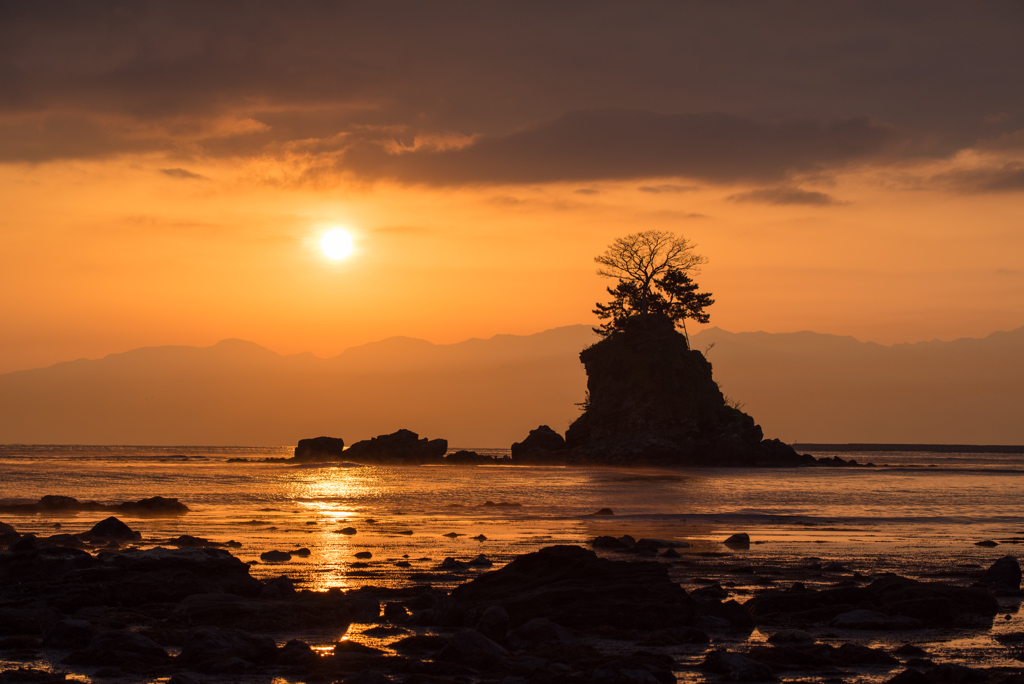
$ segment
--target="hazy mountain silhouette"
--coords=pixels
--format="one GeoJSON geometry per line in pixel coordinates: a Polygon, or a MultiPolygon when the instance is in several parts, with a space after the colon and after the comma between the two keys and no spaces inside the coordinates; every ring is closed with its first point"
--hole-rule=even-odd
{"type": "MultiPolygon", "coordinates": [[[[501,335],[443,346],[402,336],[347,349],[337,357],[324,360],[307,353],[283,356],[244,340],[226,340],[207,348],[176,346],[142,348],[96,360],[79,360],[0,376],[0,443],[189,444],[293,444],[302,437],[333,435],[350,442],[406,427],[427,436],[447,438],[453,446],[507,446],[541,423],[563,431],[577,415],[587,381],[577,353],[596,339],[589,326],[577,324],[527,336],[501,335]]],[[[728,332],[712,327],[693,336],[693,347],[707,352],[724,393],[743,402],[769,437],[814,442],[1024,443],[1024,328],[976,339],[883,346],[843,337],[806,332],[782,334],[728,332]]]]}

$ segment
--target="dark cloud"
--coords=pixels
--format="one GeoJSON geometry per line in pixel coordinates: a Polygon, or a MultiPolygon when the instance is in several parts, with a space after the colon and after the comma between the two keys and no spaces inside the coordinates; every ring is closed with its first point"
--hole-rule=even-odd
{"type": "Polygon", "coordinates": [[[971,194],[1009,192],[1019,192],[1024,191],[1024,164],[1017,162],[1012,162],[999,167],[955,170],[934,176],[931,181],[933,185],[942,188],[948,188],[958,192],[971,194]]]}
{"type": "MultiPolygon", "coordinates": [[[[582,159],[569,131],[551,128],[570,113],[631,110],[653,113],[655,132],[622,122],[592,155],[602,164],[623,158],[631,170],[611,177],[606,167],[592,177],[640,178],[642,164],[628,153],[631,144],[647,149],[658,136],[679,147],[681,134],[656,117],[697,116],[707,112],[784,129],[801,121],[886,121],[918,143],[917,153],[943,157],[983,139],[999,141],[1017,127],[1024,108],[1024,8],[1017,2],[991,2],[806,0],[781,3],[649,2],[642,11],[623,2],[526,2],[510,4],[441,0],[414,3],[250,2],[39,2],[0,2],[0,161],[40,161],[154,151],[190,156],[227,157],[295,152],[327,157],[360,141],[357,170],[376,178],[382,171],[417,179],[427,174],[427,156],[445,182],[461,182],[459,164],[484,161],[490,150],[519,141],[533,143],[544,133],[582,159]],[[453,134],[482,136],[465,154],[430,156],[424,149],[380,170],[369,165],[366,141],[387,138],[411,147],[419,137],[453,134]]],[[[814,136],[813,126],[807,136],[826,145],[818,155],[790,154],[781,169],[845,164],[851,154],[826,148],[832,138],[814,136]]],[[[518,154],[519,170],[506,176],[590,179],[570,164],[559,173],[526,172],[543,156],[535,150],[518,154]]],[[[654,176],[689,163],[671,163],[661,153],[651,165],[654,176]]],[[[736,172],[702,168],[697,177],[733,177],[736,172]]],[[[754,152],[755,178],[772,174],[754,152]]]]}
{"type": "Polygon", "coordinates": [[[191,180],[208,180],[208,178],[200,174],[195,173],[182,168],[166,168],[162,169],[159,169],[159,172],[173,178],[191,180]]]}
{"type": "Polygon", "coordinates": [[[727,198],[734,202],[752,202],[779,205],[802,205],[825,206],[839,204],[837,200],[828,194],[816,191],[809,191],[796,187],[775,187],[757,189],[732,195],[727,198]]]}
{"type": "Polygon", "coordinates": [[[587,195],[594,195],[599,194],[600,190],[593,188],[582,188],[574,191],[576,194],[587,195]]]}
{"type": "Polygon", "coordinates": [[[398,181],[439,185],[536,183],[662,177],[690,177],[712,182],[771,181],[783,179],[792,173],[815,171],[888,152],[903,143],[903,136],[892,127],[863,118],[829,121],[758,122],[722,114],[665,114],[627,110],[574,111],[542,126],[501,136],[483,137],[465,148],[394,153],[373,142],[354,146],[345,153],[344,166],[362,176],[393,178],[398,181]]]}
{"type": "Polygon", "coordinates": [[[668,193],[680,193],[698,190],[698,186],[683,186],[672,184],[659,184],[661,185],[647,186],[641,186],[637,189],[642,192],[655,194],[668,193]]]}

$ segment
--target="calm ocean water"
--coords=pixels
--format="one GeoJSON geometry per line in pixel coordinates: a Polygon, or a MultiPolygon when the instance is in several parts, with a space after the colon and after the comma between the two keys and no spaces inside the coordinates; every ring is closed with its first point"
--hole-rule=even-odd
{"type": "MultiPolygon", "coordinates": [[[[292,447],[156,447],[0,446],[0,500],[6,503],[31,502],[48,493],[112,503],[159,495],[177,497],[194,511],[180,518],[135,519],[121,516],[152,545],[181,534],[243,543],[235,553],[245,560],[257,560],[263,550],[307,547],[312,555],[279,565],[254,565],[254,575],[287,573],[316,588],[401,580],[394,563],[407,559],[414,570],[431,571],[444,556],[468,559],[482,552],[497,561],[552,543],[582,543],[601,533],[684,538],[697,548],[719,549],[722,536],[743,530],[765,545],[757,552],[804,553],[809,548],[884,553],[966,555],[980,560],[1005,554],[1006,547],[979,550],[976,540],[1024,538],[1024,509],[1021,505],[1024,454],[844,453],[839,456],[888,465],[872,469],[720,469],[661,471],[630,471],[549,467],[314,467],[226,462],[233,457],[259,458],[290,455],[292,447]],[[369,549],[375,557],[368,567],[352,566],[352,553],[369,549]],[[615,517],[599,518],[588,515],[605,506],[614,509],[615,517]],[[342,527],[356,527],[356,535],[338,534],[342,527]]],[[[54,523],[61,523],[61,532],[83,532],[100,518],[95,512],[72,515],[0,516],[21,531],[52,535],[54,523]]],[[[503,450],[477,450],[498,455],[503,450]]]]}

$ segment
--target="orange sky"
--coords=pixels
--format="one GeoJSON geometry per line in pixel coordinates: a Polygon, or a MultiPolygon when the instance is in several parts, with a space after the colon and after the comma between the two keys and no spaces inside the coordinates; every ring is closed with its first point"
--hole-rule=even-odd
{"type": "Polygon", "coordinates": [[[881,5],[839,3],[832,14],[809,2],[763,17],[735,16],[706,5],[655,4],[650,17],[623,16],[620,4],[539,6],[510,17],[491,7],[449,15],[421,7],[396,23],[382,10],[270,5],[235,23],[226,9],[173,13],[144,4],[59,18],[13,9],[0,26],[0,178],[0,373],[159,344],[209,345],[228,336],[251,340],[278,351],[334,355],[346,347],[398,334],[441,343],[595,321],[590,310],[605,288],[591,260],[617,235],[652,228],[673,230],[695,241],[709,260],[698,282],[716,295],[711,324],[733,331],[819,331],[887,343],[988,334],[1024,325],[1024,88],[1020,87],[1022,16],[998,4],[928,13],[926,3],[895,18],[881,5]],[[356,238],[356,252],[344,262],[330,262],[317,247],[320,234],[333,226],[347,226],[356,238]],[[934,32],[937,26],[961,28],[955,37],[934,32]],[[776,39],[757,26],[775,21],[776,39]]]}

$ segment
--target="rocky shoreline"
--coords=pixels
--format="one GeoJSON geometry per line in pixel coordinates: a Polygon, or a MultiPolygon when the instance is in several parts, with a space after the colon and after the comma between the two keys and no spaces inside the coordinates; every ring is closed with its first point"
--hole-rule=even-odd
{"type": "MultiPolygon", "coordinates": [[[[1024,632],[1005,628],[1019,620],[1021,572],[1016,558],[1004,557],[987,568],[970,569],[927,580],[792,559],[769,565],[737,565],[733,552],[692,552],[684,541],[605,536],[594,539],[589,548],[561,544],[518,555],[501,568],[482,555],[466,563],[449,557],[437,565],[436,582],[411,573],[407,585],[310,592],[283,575],[260,580],[220,543],[184,534],[175,540],[149,539],[113,516],[80,535],[22,536],[12,524],[0,527],[0,660],[6,663],[0,681],[57,682],[71,674],[99,681],[147,681],[162,677],[176,684],[237,679],[359,683],[498,682],[674,682],[680,677],[698,681],[795,681],[990,682],[1004,684],[1022,682],[1024,632]],[[986,661],[954,662],[933,652],[936,639],[992,638],[999,641],[986,661]],[[484,571],[467,580],[466,571],[474,561],[484,571]]],[[[732,548],[751,544],[745,534],[724,541],[732,548]]]]}

